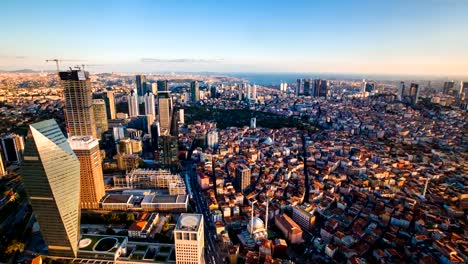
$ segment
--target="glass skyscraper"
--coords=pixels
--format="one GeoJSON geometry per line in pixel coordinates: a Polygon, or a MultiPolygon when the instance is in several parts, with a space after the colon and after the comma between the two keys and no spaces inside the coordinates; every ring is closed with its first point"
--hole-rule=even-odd
{"type": "Polygon", "coordinates": [[[48,246],[48,255],[55,256],[76,257],[79,237],[80,215],[80,163],[55,120],[47,120],[30,125],[28,135],[25,144],[24,161],[21,168],[24,184],[43,236],[48,246]]]}

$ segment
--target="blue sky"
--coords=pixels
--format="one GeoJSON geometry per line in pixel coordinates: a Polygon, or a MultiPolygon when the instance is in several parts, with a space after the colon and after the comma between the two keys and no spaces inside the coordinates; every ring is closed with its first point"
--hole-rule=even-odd
{"type": "Polygon", "coordinates": [[[360,73],[468,75],[468,0],[431,0],[313,1],[221,1],[85,1],[16,1],[0,1],[0,69],[32,68],[37,69],[54,69],[53,65],[44,63],[45,58],[60,58],[66,60],[83,60],[83,62],[63,61],[63,65],[68,66],[80,63],[101,65],[94,66],[96,71],[210,71],[327,72],[360,73]]]}

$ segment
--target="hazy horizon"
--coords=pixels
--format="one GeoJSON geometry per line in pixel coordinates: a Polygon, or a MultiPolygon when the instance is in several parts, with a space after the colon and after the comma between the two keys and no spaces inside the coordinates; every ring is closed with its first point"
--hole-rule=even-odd
{"type": "Polygon", "coordinates": [[[80,1],[79,5],[63,1],[26,1],[3,1],[0,6],[4,13],[0,18],[0,22],[6,26],[2,35],[4,40],[0,43],[0,70],[28,69],[43,70],[55,70],[54,63],[45,63],[46,59],[64,59],[61,63],[62,69],[79,64],[92,64],[89,69],[93,71],[122,72],[286,72],[309,72],[368,75],[468,76],[468,37],[465,33],[468,23],[465,18],[468,8],[468,1],[401,1],[277,1],[234,1],[230,2],[202,1],[194,3],[190,1],[80,1]]]}

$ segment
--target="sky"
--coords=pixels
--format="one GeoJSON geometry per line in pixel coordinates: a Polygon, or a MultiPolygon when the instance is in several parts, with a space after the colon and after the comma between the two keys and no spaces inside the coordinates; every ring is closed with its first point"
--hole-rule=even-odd
{"type": "Polygon", "coordinates": [[[468,0],[336,0],[296,1],[209,0],[125,1],[113,0],[87,1],[9,0],[0,2],[0,70],[31,69],[55,69],[54,63],[46,63],[45,59],[60,58],[62,68],[87,63],[90,71],[147,72],[207,71],[214,72],[283,72],[405,74],[460,76],[468,76],[468,0]]]}

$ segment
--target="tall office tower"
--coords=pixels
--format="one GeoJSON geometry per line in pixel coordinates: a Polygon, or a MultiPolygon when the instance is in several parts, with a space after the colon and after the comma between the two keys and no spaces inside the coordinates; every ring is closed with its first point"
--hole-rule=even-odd
{"type": "Polygon", "coordinates": [[[158,138],[158,142],[159,146],[158,145],[159,155],[159,160],[162,165],[166,167],[174,167],[177,165],[178,161],[178,146],[177,137],[162,133],[158,138]]]}
{"type": "Polygon", "coordinates": [[[129,94],[127,99],[128,101],[128,105],[129,117],[135,117],[139,115],[139,107],[138,98],[137,94],[135,90],[131,90],[129,94]]]}
{"type": "Polygon", "coordinates": [[[159,145],[158,141],[161,134],[160,130],[160,126],[158,121],[155,121],[151,126],[150,130],[151,132],[151,147],[152,151],[154,151],[158,149],[159,145]]]}
{"type": "Polygon", "coordinates": [[[157,91],[160,92],[165,92],[169,91],[168,80],[158,80],[157,83],[157,91]]]}
{"type": "Polygon", "coordinates": [[[366,82],[365,91],[366,92],[370,93],[374,91],[375,89],[375,83],[373,82],[366,82]]]}
{"type": "Polygon", "coordinates": [[[185,114],[184,109],[179,109],[178,114],[179,116],[178,120],[179,124],[184,124],[185,122],[185,114]]]}
{"type": "Polygon", "coordinates": [[[147,89],[146,76],[144,75],[136,75],[136,87],[137,95],[140,97],[144,96],[145,92],[146,94],[147,89]]]}
{"type": "Polygon", "coordinates": [[[420,90],[419,89],[419,85],[414,83],[411,83],[409,95],[411,99],[411,103],[413,104],[417,104],[418,103],[420,90]]]}
{"type": "Polygon", "coordinates": [[[301,95],[301,91],[303,88],[303,80],[299,78],[298,80],[297,78],[297,84],[295,88],[295,96],[299,96],[300,93],[301,95]]]}
{"type": "Polygon", "coordinates": [[[327,81],[325,80],[318,79],[314,79],[311,86],[311,96],[316,97],[326,97],[328,88],[327,81]]]}
{"type": "Polygon", "coordinates": [[[213,148],[219,147],[218,146],[218,138],[219,140],[218,132],[215,130],[211,130],[213,131],[209,131],[206,135],[206,138],[207,146],[213,148]]]}
{"type": "Polygon", "coordinates": [[[68,142],[71,148],[79,160],[80,164],[80,197],[81,209],[99,209],[99,203],[101,199],[105,194],[104,182],[99,145],[99,141],[88,136],[82,136],[78,137],[74,136],[68,139],[68,142]]]}
{"type": "Polygon", "coordinates": [[[114,93],[112,90],[108,89],[106,93],[107,96],[107,100],[105,100],[106,104],[106,108],[107,114],[108,119],[115,119],[116,117],[115,100],[114,93]]]}
{"type": "Polygon", "coordinates": [[[250,128],[255,129],[256,127],[256,118],[251,118],[250,121],[250,128]]]}
{"type": "Polygon", "coordinates": [[[60,72],[59,73],[62,85],[64,90],[65,104],[65,114],[69,136],[92,136],[97,139],[96,126],[94,118],[94,112],[92,98],[92,89],[90,84],[89,73],[85,71],[77,70],[70,70],[72,71],[60,72]]]}
{"type": "Polygon", "coordinates": [[[451,94],[454,87],[454,81],[447,81],[449,82],[444,82],[443,87],[443,94],[451,94]]]}
{"type": "Polygon", "coordinates": [[[0,139],[1,144],[1,148],[3,151],[3,155],[5,159],[6,162],[15,163],[21,163],[23,159],[24,144],[24,140],[23,137],[16,134],[8,134],[0,139]]]}
{"type": "Polygon", "coordinates": [[[405,84],[402,80],[399,84],[398,89],[397,99],[400,101],[402,101],[404,97],[405,93],[405,84]]]}
{"type": "Polygon", "coordinates": [[[312,80],[310,79],[304,79],[304,92],[303,92],[305,96],[309,96],[313,95],[312,92],[313,85],[312,84],[312,80]]]}
{"type": "Polygon", "coordinates": [[[192,102],[198,102],[199,100],[200,93],[199,90],[199,86],[198,81],[194,80],[196,81],[192,81],[190,85],[191,87],[191,96],[192,102]]]}
{"type": "Polygon", "coordinates": [[[126,127],[122,126],[117,126],[112,128],[113,132],[113,136],[115,141],[117,141],[124,138],[125,137],[126,127]]]}
{"type": "Polygon", "coordinates": [[[210,91],[211,98],[217,98],[218,94],[218,91],[216,86],[211,86],[210,91]]]}
{"type": "Polygon", "coordinates": [[[96,125],[96,133],[99,139],[100,137],[101,139],[101,135],[109,129],[108,124],[107,114],[105,101],[102,99],[93,99],[94,115],[94,117],[96,125]]]}
{"type": "Polygon", "coordinates": [[[3,159],[3,155],[0,151],[0,179],[7,174],[6,172],[6,168],[5,168],[3,159]]]}
{"type": "Polygon", "coordinates": [[[364,97],[365,96],[367,83],[366,79],[363,79],[361,84],[361,88],[360,92],[362,97],[364,97]]]}
{"type": "Polygon", "coordinates": [[[145,115],[153,115],[153,117],[156,117],[155,98],[153,93],[149,92],[147,92],[144,96],[145,115]]]}
{"type": "Polygon", "coordinates": [[[255,84],[254,83],[251,87],[251,91],[250,98],[248,99],[252,100],[256,100],[257,98],[257,85],[255,84]]]}
{"type": "Polygon", "coordinates": [[[151,89],[148,90],[150,91],[154,94],[156,95],[158,91],[157,82],[155,83],[151,83],[151,89]]]}
{"type": "Polygon", "coordinates": [[[42,234],[48,246],[48,254],[53,256],[76,257],[78,247],[80,220],[80,163],[67,141],[55,120],[46,120],[29,126],[29,130],[25,145],[24,161],[21,169],[24,185],[29,197],[34,212],[41,229],[42,234]]]}
{"type": "Polygon", "coordinates": [[[238,192],[240,192],[244,193],[249,186],[250,186],[251,180],[251,170],[244,164],[239,164],[236,168],[235,173],[238,192]]]}
{"type": "Polygon", "coordinates": [[[194,214],[182,213],[179,218],[173,233],[174,233],[175,245],[175,255],[177,264],[201,264],[205,263],[204,254],[204,220],[202,214],[194,214]]]}
{"type": "Polygon", "coordinates": [[[114,92],[110,89],[112,88],[108,88],[106,92],[99,93],[95,94],[93,94],[93,99],[100,99],[104,100],[106,108],[106,114],[108,119],[116,119],[115,99],[114,94],[114,92]]]}
{"type": "Polygon", "coordinates": [[[468,82],[461,81],[460,85],[460,89],[457,96],[462,100],[465,100],[468,96],[468,82]]]}
{"type": "Polygon", "coordinates": [[[173,110],[172,99],[170,92],[158,92],[158,114],[160,126],[161,130],[165,130],[169,133],[171,129],[172,114],[173,110]]]}

